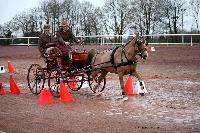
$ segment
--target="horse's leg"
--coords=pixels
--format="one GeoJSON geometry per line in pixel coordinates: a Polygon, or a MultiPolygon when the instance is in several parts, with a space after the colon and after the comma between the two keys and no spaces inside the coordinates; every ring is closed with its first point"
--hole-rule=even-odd
{"type": "Polygon", "coordinates": [[[123,74],[118,74],[121,88],[122,90],[122,95],[124,98],[125,94],[124,91],[124,87],[123,74]]]}
{"type": "Polygon", "coordinates": [[[122,91],[122,97],[123,101],[129,100],[127,99],[129,98],[125,96],[124,89],[124,85],[123,74],[120,74],[118,73],[120,84],[122,91]]]}
{"type": "Polygon", "coordinates": [[[132,76],[135,76],[139,81],[141,88],[141,92],[139,94],[142,96],[144,96],[144,88],[141,77],[135,70],[133,73],[132,71],[132,76]]]}
{"type": "Polygon", "coordinates": [[[100,85],[100,84],[107,74],[109,72],[105,71],[101,70],[103,71],[98,71],[97,73],[93,73],[92,77],[95,79],[95,78],[99,79],[97,80],[97,84],[94,86],[93,90],[95,93],[97,89],[100,85]],[[101,74],[99,77],[98,74],[101,73],[101,74]]]}
{"type": "Polygon", "coordinates": [[[96,87],[96,90],[100,85],[100,84],[102,81],[106,76],[108,72],[103,70],[100,72],[101,74],[98,78],[98,83],[96,87]]]}

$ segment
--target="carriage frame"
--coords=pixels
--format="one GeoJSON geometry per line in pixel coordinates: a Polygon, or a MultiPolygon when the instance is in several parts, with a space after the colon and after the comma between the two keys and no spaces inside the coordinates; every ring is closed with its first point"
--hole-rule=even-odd
{"type": "MultiPolygon", "coordinates": [[[[89,86],[92,91],[94,86],[98,81],[99,73],[95,78],[91,76],[90,77],[91,70],[92,72],[92,67],[87,65],[88,52],[84,51],[85,52],[70,51],[69,54],[70,60],[66,60],[62,53],[59,49],[55,47],[53,52],[45,57],[45,59],[46,67],[43,67],[38,64],[31,64],[28,70],[27,78],[28,86],[28,87],[32,93],[37,95],[41,93],[41,90],[46,89],[50,89],[51,92],[53,96],[58,97],[60,96],[60,82],[64,82],[68,87],[69,89],[73,91],[77,91],[81,89],[83,85],[83,84],[88,83],[89,86]]],[[[100,93],[104,90],[106,82],[106,79],[104,78],[98,90],[100,93]]]]}

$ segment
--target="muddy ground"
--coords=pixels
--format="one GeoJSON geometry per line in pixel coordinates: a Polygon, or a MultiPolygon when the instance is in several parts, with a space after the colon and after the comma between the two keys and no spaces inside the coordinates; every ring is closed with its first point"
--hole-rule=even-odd
{"type": "MultiPolygon", "coordinates": [[[[37,104],[39,97],[33,94],[28,90],[26,77],[29,66],[33,63],[37,63],[44,67],[45,65],[43,61],[39,56],[38,48],[34,46],[29,47],[25,46],[18,46],[6,47],[0,46],[0,65],[3,65],[7,67],[7,61],[10,60],[15,69],[14,78],[20,88],[21,92],[20,95],[11,95],[7,93],[10,91],[9,84],[9,73],[0,74],[0,80],[3,84],[6,94],[0,96],[0,132],[4,132],[9,133],[13,132],[17,133],[48,132],[79,133],[110,133],[155,132],[175,132],[179,133],[188,132],[200,132],[200,47],[198,46],[154,46],[156,50],[155,52],[151,52],[149,58],[144,62],[140,60],[138,64],[138,71],[143,78],[148,92],[145,96],[135,96],[129,97],[128,101],[123,101],[118,98],[120,95],[120,89],[117,75],[113,74],[108,74],[106,87],[101,96],[95,96],[89,88],[82,89],[77,92],[71,92],[71,94],[76,101],[72,103],[60,103],[58,98],[54,98],[54,104],[46,105],[41,105],[37,104]]],[[[109,48],[113,46],[85,46],[84,49],[95,48],[100,50],[109,48]]],[[[127,76],[123,79],[126,80],[127,76]]],[[[135,82],[136,78],[132,81],[135,82]]]]}

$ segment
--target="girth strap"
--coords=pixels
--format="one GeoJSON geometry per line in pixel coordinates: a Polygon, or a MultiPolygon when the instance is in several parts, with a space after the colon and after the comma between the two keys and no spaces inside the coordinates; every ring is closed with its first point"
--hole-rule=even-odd
{"type": "Polygon", "coordinates": [[[135,60],[132,61],[122,62],[118,64],[115,64],[114,66],[115,68],[123,66],[132,65],[137,63],[138,62],[136,57],[135,60]]]}

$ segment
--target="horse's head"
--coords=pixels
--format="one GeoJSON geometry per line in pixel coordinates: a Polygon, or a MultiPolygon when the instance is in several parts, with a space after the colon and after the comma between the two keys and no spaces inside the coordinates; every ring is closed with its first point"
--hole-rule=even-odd
{"type": "Polygon", "coordinates": [[[146,59],[147,57],[147,52],[146,47],[148,44],[148,43],[142,35],[141,37],[137,37],[136,43],[137,49],[138,47],[138,52],[140,55],[142,59],[146,59]]]}

